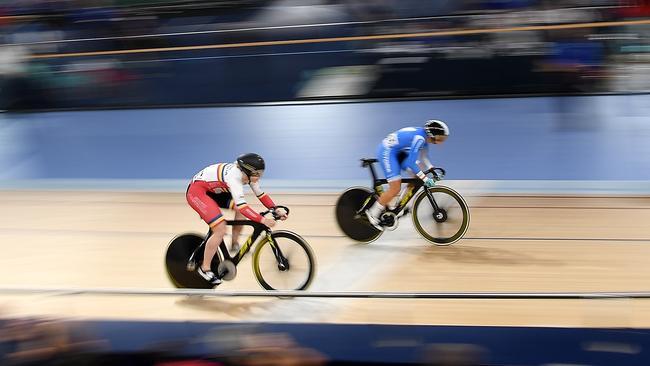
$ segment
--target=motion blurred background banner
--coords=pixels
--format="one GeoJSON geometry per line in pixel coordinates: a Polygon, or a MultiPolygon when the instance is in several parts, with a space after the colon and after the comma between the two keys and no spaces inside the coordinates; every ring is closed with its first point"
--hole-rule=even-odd
{"type": "Polygon", "coordinates": [[[1,109],[12,110],[67,109],[208,105],[215,104],[355,98],[450,98],[483,96],[641,92],[650,90],[648,5],[642,1],[487,1],[326,1],[311,0],[174,2],[170,1],[101,1],[87,3],[63,0],[33,1],[13,0],[0,5],[2,35],[0,45],[1,109]]]}

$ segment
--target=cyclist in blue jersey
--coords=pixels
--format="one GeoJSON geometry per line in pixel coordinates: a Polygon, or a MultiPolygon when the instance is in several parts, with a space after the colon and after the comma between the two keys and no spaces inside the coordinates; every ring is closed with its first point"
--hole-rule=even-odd
{"type": "Polygon", "coordinates": [[[406,127],[390,134],[383,140],[378,149],[378,159],[389,185],[388,189],[382,193],[378,200],[365,212],[371,224],[380,230],[385,230],[381,223],[381,216],[388,204],[400,192],[401,184],[401,170],[408,170],[424,181],[427,187],[433,186],[435,182],[433,178],[426,176],[422,170],[426,170],[432,166],[427,156],[428,150],[428,144],[439,144],[444,142],[449,135],[449,128],[444,122],[437,120],[428,120],[423,127],[406,127]],[[421,169],[420,164],[425,168],[421,169]]]}

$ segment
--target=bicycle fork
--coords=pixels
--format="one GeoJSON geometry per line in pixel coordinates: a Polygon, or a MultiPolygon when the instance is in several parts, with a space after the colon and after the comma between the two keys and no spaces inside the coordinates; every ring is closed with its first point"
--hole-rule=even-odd
{"type": "Polygon", "coordinates": [[[284,256],[279,246],[275,241],[269,233],[267,237],[269,244],[272,249],[274,255],[278,264],[278,269],[281,271],[285,271],[290,269],[289,263],[288,259],[284,256]]]}
{"type": "Polygon", "coordinates": [[[438,222],[442,222],[446,221],[447,216],[445,210],[439,207],[436,202],[434,198],[432,193],[427,189],[425,187],[425,191],[429,200],[429,201],[433,207],[434,210],[433,215],[434,220],[438,222]]]}

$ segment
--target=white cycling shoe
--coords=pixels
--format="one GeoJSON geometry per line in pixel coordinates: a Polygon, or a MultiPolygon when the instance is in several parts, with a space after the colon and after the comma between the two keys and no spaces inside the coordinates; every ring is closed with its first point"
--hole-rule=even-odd
{"type": "Polygon", "coordinates": [[[381,223],[380,219],[374,217],[367,209],[365,213],[371,225],[373,225],[377,230],[384,231],[384,227],[381,224],[381,223]]]}
{"type": "Polygon", "coordinates": [[[201,267],[197,268],[197,273],[203,278],[211,284],[215,286],[216,286],[222,283],[222,280],[217,277],[212,271],[203,271],[201,267]]]}

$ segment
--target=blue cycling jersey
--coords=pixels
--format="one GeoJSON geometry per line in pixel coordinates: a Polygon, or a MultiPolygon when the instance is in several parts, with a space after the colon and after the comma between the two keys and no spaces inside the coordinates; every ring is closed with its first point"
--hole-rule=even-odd
{"type": "Polygon", "coordinates": [[[428,150],[428,145],[426,142],[427,135],[423,127],[406,127],[388,135],[382,142],[379,148],[379,159],[386,175],[389,180],[398,176],[401,169],[410,169],[413,173],[417,173],[421,170],[417,163],[419,155],[421,150],[428,150]],[[406,157],[399,165],[397,157],[401,153],[407,153],[406,157]]]}

